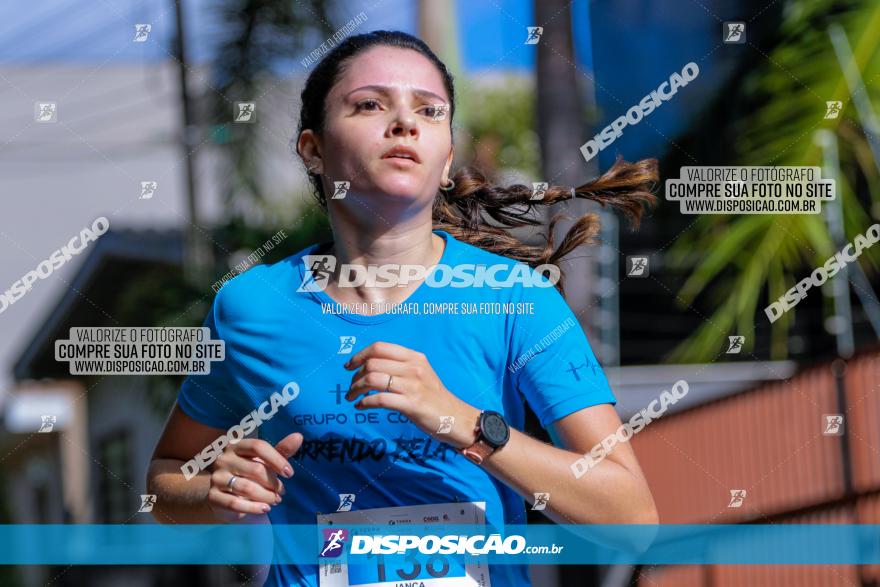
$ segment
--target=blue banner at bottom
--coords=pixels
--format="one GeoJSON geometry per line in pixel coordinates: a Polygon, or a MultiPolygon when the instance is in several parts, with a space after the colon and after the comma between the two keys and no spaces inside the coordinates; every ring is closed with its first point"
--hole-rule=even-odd
{"type": "Polygon", "coordinates": [[[331,564],[366,565],[381,559],[389,563],[415,556],[462,565],[478,560],[492,564],[640,564],[661,565],[684,564],[880,564],[880,526],[876,525],[588,525],[513,525],[497,528],[484,526],[440,524],[395,526],[230,524],[226,525],[0,525],[0,564],[11,565],[63,564],[68,565],[242,564],[331,564]]]}

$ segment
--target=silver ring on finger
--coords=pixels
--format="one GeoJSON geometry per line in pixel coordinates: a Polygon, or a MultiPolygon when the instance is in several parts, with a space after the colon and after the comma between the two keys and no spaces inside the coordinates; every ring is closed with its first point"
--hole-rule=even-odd
{"type": "Polygon", "coordinates": [[[389,392],[392,384],[393,379],[393,375],[389,375],[389,378],[388,383],[386,387],[386,392],[389,392]]]}
{"type": "Polygon", "coordinates": [[[227,490],[231,492],[235,483],[239,477],[236,475],[232,475],[232,476],[228,481],[226,485],[227,490]]]}

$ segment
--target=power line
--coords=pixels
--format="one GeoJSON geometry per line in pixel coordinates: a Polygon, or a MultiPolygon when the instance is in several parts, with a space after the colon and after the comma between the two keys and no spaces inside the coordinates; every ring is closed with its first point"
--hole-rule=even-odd
{"type": "MultiPolygon", "coordinates": [[[[94,37],[96,32],[97,32],[107,24],[103,21],[99,29],[94,29],[86,35],[82,35],[72,40],[77,44],[86,44],[90,38],[94,37]]],[[[19,55],[16,59],[24,62],[28,62],[30,58],[36,57],[34,53],[29,54],[31,55],[23,56],[19,55]]],[[[0,87],[0,94],[8,91],[12,88],[6,87],[0,87]]],[[[69,50],[71,43],[69,43],[64,48],[69,50]]],[[[44,56],[48,61],[51,57],[44,56]]],[[[41,81],[46,78],[44,77],[37,81],[41,81]]],[[[22,33],[17,36],[21,37],[22,33]]]]}
{"type": "MultiPolygon", "coordinates": [[[[92,96],[83,97],[69,102],[62,102],[58,105],[60,109],[78,108],[88,102],[94,102],[99,104],[105,101],[110,100],[110,96],[125,95],[133,94],[132,89],[143,84],[143,79],[136,82],[109,90],[105,93],[92,96]]],[[[167,99],[168,95],[167,92],[162,94],[147,94],[146,97],[134,103],[128,105],[127,107],[132,107],[138,104],[151,100],[161,101],[167,99]]],[[[13,125],[22,120],[20,116],[0,121],[0,128],[13,125]]],[[[72,120],[65,120],[67,124],[79,122],[95,115],[91,113],[72,120]]],[[[175,89],[169,85],[168,90],[175,89]]],[[[102,112],[107,112],[107,109],[103,109],[102,112]]],[[[112,111],[118,111],[118,108],[112,111]]]]}
{"type": "MultiPolygon", "coordinates": [[[[69,143],[61,144],[55,143],[36,143],[24,145],[28,147],[33,146],[41,146],[40,157],[36,158],[26,153],[18,153],[19,158],[3,156],[0,160],[0,168],[6,163],[14,163],[18,165],[25,162],[44,164],[51,162],[66,162],[75,163],[83,161],[95,161],[97,165],[107,166],[107,162],[102,158],[101,154],[88,150],[81,150],[82,143],[69,143]],[[60,153],[53,153],[46,148],[59,147],[68,147],[68,152],[60,153]]],[[[173,138],[165,140],[158,140],[152,143],[148,142],[120,142],[106,143],[89,141],[100,153],[110,152],[115,160],[128,157],[139,157],[168,148],[170,155],[174,155],[177,151],[171,148],[180,143],[173,138]]],[[[12,175],[4,174],[4,184],[15,179],[12,175]]],[[[28,178],[34,179],[32,175],[28,174],[28,178]]]]}
{"type": "MultiPolygon", "coordinates": [[[[40,19],[24,30],[18,30],[18,33],[11,39],[4,39],[5,47],[15,47],[17,50],[22,41],[30,39],[41,39],[56,40],[52,36],[36,33],[45,33],[47,29],[53,31],[57,30],[57,26],[53,27],[50,23],[40,19]]],[[[94,15],[94,12],[85,11],[74,1],[67,8],[66,12],[70,12],[70,9],[76,9],[75,16],[71,19],[67,19],[64,13],[59,14],[57,11],[52,15],[52,19],[64,23],[65,29],[73,22],[81,20],[83,16],[94,15]]],[[[0,48],[0,55],[8,53],[8,49],[0,48]]],[[[79,37],[78,42],[86,42],[86,38],[79,37]]],[[[22,60],[21,54],[13,59],[16,60],[22,60]]],[[[101,23],[106,25],[106,22],[101,23]]]]}
{"type": "MultiPolygon", "coordinates": [[[[84,142],[95,147],[103,143],[96,139],[82,139],[75,141],[22,141],[11,143],[0,148],[0,161],[9,155],[18,154],[29,154],[25,152],[31,148],[40,148],[38,155],[42,156],[46,151],[54,148],[63,149],[78,147],[82,146],[84,142]]],[[[172,134],[172,138],[176,141],[176,134],[172,134]]],[[[116,124],[113,128],[119,128],[120,124],[116,124]]],[[[127,118],[126,120],[137,120],[134,118],[127,118]]],[[[129,143],[120,143],[123,144],[131,144],[129,143]]]]}
{"type": "MultiPolygon", "coordinates": [[[[119,38],[124,38],[121,31],[111,31],[110,33],[100,34],[108,29],[108,22],[100,21],[93,27],[80,35],[69,37],[65,42],[64,38],[60,42],[45,37],[41,40],[54,41],[51,45],[40,47],[36,50],[29,46],[31,52],[17,57],[18,61],[27,62],[35,60],[44,60],[49,61],[54,60],[80,46],[95,46],[96,39],[111,41],[118,34],[119,38]]],[[[121,52],[125,48],[123,44],[117,53],[121,52]]],[[[134,33],[132,28],[132,38],[134,33]]]]}
{"type": "MultiPolygon", "coordinates": [[[[4,37],[8,34],[17,30],[19,31],[18,35],[13,38],[16,40],[23,35],[21,32],[21,27],[25,26],[33,28],[33,24],[37,23],[42,24],[42,20],[49,14],[39,14],[34,18],[33,18],[24,25],[13,22],[11,27],[1,33],[0,34],[0,38],[4,37]]],[[[64,15],[64,10],[60,14],[55,5],[49,4],[49,11],[53,17],[59,18],[64,15]]],[[[73,0],[66,6],[66,11],[68,12],[73,8],[82,8],[78,5],[77,0],[73,0]]],[[[25,31],[30,34],[30,29],[25,31]]],[[[9,42],[8,40],[4,40],[4,42],[9,42]]]]}

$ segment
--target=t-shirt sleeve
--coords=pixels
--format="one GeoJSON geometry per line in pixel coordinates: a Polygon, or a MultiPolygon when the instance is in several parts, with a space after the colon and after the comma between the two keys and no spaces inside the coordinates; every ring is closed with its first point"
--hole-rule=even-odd
{"type": "Polygon", "coordinates": [[[225,346],[224,361],[211,361],[209,374],[188,375],[181,385],[177,399],[178,405],[188,416],[205,425],[225,430],[238,423],[250,411],[245,402],[244,392],[235,385],[229,369],[230,342],[223,338],[221,289],[215,297],[214,301],[202,325],[210,329],[210,340],[224,340],[225,346]]]}
{"type": "Polygon", "coordinates": [[[573,311],[555,287],[523,287],[523,302],[533,302],[534,314],[514,314],[508,369],[515,388],[523,395],[545,428],[553,422],[581,409],[604,403],[616,404],[616,400],[605,375],[594,354],[588,340],[573,311]]]}

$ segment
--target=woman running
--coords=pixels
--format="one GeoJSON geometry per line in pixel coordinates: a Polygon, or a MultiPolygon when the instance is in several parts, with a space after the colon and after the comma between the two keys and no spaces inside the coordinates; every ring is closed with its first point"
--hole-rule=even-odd
{"type": "MultiPolygon", "coordinates": [[[[158,495],[153,514],[164,523],[222,523],[265,514],[272,524],[361,523],[483,523],[496,527],[526,523],[525,500],[562,524],[654,524],[658,514],[630,444],[622,443],[585,473],[574,464],[622,424],[613,407],[616,399],[577,319],[563,297],[559,259],[594,238],[599,228],[596,215],[580,217],[554,251],[552,222],[545,247],[522,244],[507,229],[540,224],[534,209],[578,196],[618,208],[637,226],[657,178],[656,159],[617,163],[600,178],[577,188],[550,185],[542,195],[523,185],[504,187],[489,184],[477,171],[465,167],[450,177],[453,155],[454,86],[448,69],[422,41],[403,32],[377,31],[348,38],[329,52],[311,73],[304,87],[296,147],[331,225],[334,241],[315,244],[277,263],[257,266],[227,282],[217,294],[205,322],[213,338],[225,341],[225,361],[213,363],[210,374],[186,378],[154,453],[148,476],[149,492],[158,495]],[[548,445],[523,433],[526,402],[554,441],[548,445]]],[[[425,565],[415,562],[349,566],[272,564],[265,585],[397,585],[446,576],[445,585],[529,586],[526,565],[491,565],[486,577],[447,560],[425,565]]],[[[295,548],[276,536],[275,551],[295,548]]]]}

